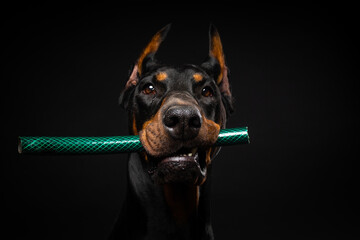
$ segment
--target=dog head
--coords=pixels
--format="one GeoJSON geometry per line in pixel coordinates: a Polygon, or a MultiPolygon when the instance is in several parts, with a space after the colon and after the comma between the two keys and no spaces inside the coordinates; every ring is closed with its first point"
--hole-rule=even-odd
{"type": "Polygon", "coordinates": [[[207,174],[207,169],[219,149],[213,146],[217,139],[220,129],[224,128],[228,116],[233,111],[232,100],[228,76],[228,69],[226,65],[221,41],[218,32],[214,26],[210,25],[209,38],[210,42],[209,53],[205,61],[199,65],[193,65],[189,64],[175,67],[160,63],[155,58],[156,52],[170,29],[169,24],[153,36],[151,40],[141,53],[120,96],[120,104],[128,111],[130,133],[140,136],[140,140],[145,150],[141,155],[148,172],[153,180],[158,184],[175,183],[188,183],[200,185],[205,181],[207,174]]]}

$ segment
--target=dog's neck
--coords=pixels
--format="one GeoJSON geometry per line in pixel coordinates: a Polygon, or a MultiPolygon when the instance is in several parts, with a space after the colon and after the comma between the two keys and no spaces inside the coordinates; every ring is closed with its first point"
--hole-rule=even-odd
{"type": "MultiPolygon", "coordinates": [[[[129,190],[127,201],[133,201],[126,204],[133,204],[137,202],[141,211],[137,211],[137,218],[142,220],[146,219],[145,223],[146,227],[144,230],[149,239],[210,239],[206,236],[210,236],[209,231],[212,231],[210,223],[210,205],[208,196],[210,186],[206,181],[201,187],[193,185],[173,184],[157,185],[152,181],[143,164],[139,154],[134,153],[130,155],[128,166],[129,174],[128,184],[129,190]]],[[[128,215],[133,213],[126,211],[128,215]]]]}
{"type": "Polygon", "coordinates": [[[185,225],[194,218],[196,218],[197,214],[199,199],[199,186],[184,184],[164,184],[163,187],[165,201],[170,211],[173,218],[178,225],[185,225]]]}

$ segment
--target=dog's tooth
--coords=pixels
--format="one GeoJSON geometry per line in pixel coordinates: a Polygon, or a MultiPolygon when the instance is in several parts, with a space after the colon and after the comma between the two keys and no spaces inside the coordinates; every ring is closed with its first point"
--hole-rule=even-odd
{"type": "Polygon", "coordinates": [[[192,153],[188,153],[188,156],[191,157],[192,155],[192,153]]]}

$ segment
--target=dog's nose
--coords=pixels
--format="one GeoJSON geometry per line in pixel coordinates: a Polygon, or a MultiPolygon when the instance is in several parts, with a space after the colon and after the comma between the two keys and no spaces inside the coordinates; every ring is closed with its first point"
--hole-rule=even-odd
{"type": "Polygon", "coordinates": [[[195,138],[198,134],[202,123],[202,119],[201,115],[199,111],[196,107],[192,106],[172,106],[165,111],[163,119],[163,122],[167,130],[173,138],[183,140],[189,140],[195,138]]]}

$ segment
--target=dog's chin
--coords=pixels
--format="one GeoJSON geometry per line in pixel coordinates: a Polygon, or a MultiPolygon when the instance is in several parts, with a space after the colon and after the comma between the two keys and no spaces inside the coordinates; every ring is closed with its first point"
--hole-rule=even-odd
{"type": "Polygon", "coordinates": [[[206,176],[206,165],[205,160],[206,156],[206,152],[202,150],[195,149],[188,150],[183,149],[169,156],[164,157],[160,158],[150,158],[152,165],[148,172],[149,172],[150,176],[155,183],[160,185],[164,184],[179,183],[187,184],[200,185],[204,180],[206,176]]]}

